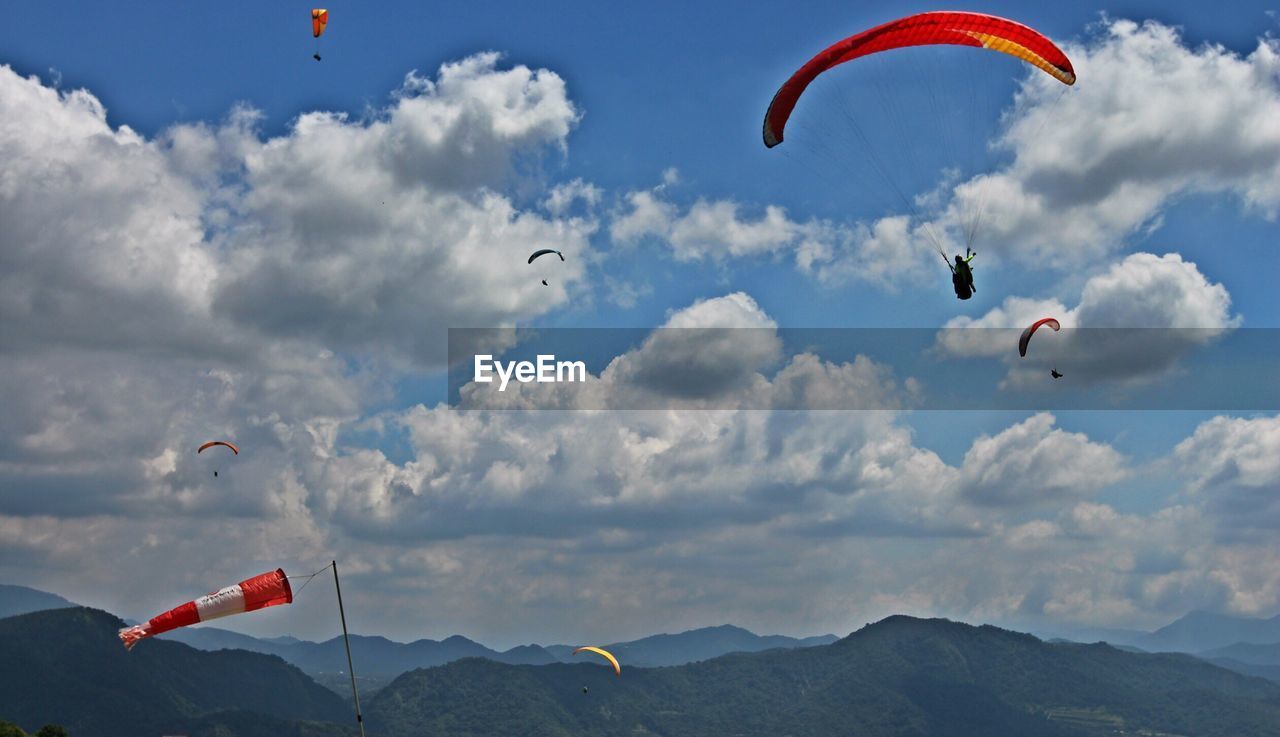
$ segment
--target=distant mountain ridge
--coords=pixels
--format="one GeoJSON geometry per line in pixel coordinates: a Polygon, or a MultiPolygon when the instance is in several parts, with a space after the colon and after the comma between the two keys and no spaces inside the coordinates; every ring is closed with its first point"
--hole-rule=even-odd
{"type": "Polygon", "coordinates": [[[1280,642],[1266,644],[1250,643],[1237,643],[1224,647],[1198,653],[1198,656],[1206,659],[1229,658],[1244,663],[1260,665],[1280,666],[1280,642]]]}
{"type": "Polygon", "coordinates": [[[778,648],[787,649],[831,644],[839,639],[834,635],[824,635],[806,638],[796,638],[778,635],[757,635],[743,628],[726,624],[719,626],[700,628],[675,634],[658,634],[627,642],[615,643],[605,646],[621,660],[634,666],[645,667],[671,666],[707,660],[734,652],[756,652],[778,648]]]}
{"type": "MultiPolygon", "coordinates": [[[[537,665],[572,661],[572,645],[539,646],[531,643],[499,652],[458,634],[440,641],[423,639],[403,644],[381,636],[351,635],[359,675],[369,681],[369,688],[378,688],[403,673],[415,669],[442,665],[465,658],[478,657],[513,665],[537,665]]],[[[725,624],[673,634],[661,634],[606,646],[630,666],[644,667],[678,665],[712,658],[733,652],[755,652],[776,648],[791,648],[830,644],[838,639],[833,634],[799,639],[780,635],[757,635],[743,628],[725,624]]],[[[289,637],[259,638],[215,627],[201,626],[176,630],[160,636],[205,651],[236,649],[279,657],[338,691],[345,688],[346,653],[340,637],[318,642],[289,637]]],[[[17,585],[0,588],[0,612],[7,602],[22,612],[76,605],[55,595],[17,585]]]]}
{"type": "MultiPolygon", "coordinates": [[[[1153,632],[1117,629],[1079,630],[1066,638],[1076,642],[1104,641],[1119,648],[1151,652],[1187,652],[1234,671],[1280,682],[1280,615],[1265,620],[1199,612],[1193,612],[1153,632]]],[[[457,634],[440,641],[425,639],[403,644],[380,636],[352,635],[358,671],[370,691],[382,687],[401,674],[419,668],[439,666],[465,658],[478,657],[513,665],[537,665],[574,661],[571,645],[523,645],[500,652],[457,634]]],[[[776,635],[757,635],[742,628],[726,624],[605,645],[627,665],[635,667],[679,666],[737,652],[758,652],[770,649],[812,647],[836,642],[834,635],[799,638],[776,635]]],[[[339,693],[346,689],[345,650],[339,637],[316,643],[291,637],[258,638],[214,627],[201,627],[180,629],[162,636],[204,650],[238,649],[281,657],[339,693]]],[[[22,586],[0,585],[0,615],[9,610],[15,613],[77,606],[60,596],[22,586]]]]}
{"type": "MultiPolygon", "coordinates": [[[[440,641],[425,639],[403,644],[378,636],[351,635],[352,650],[357,656],[357,673],[375,680],[378,686],[409,670],[442,665],[465,658],[477,657],[512,665],[538,665],[572,661],[572,645],[523,645],[499,652],[464,637],[455,635],[440,641]]],[[[605,646],[629,666],[646,667],[677,665],[713,658],[732,652],[755,652],[776,648],[810,647],[835,642],[837,637],[829,635],[801,639],[782,636],[760,636],[738,627],[723,625],[673,634],[655,635],[631,642],[615,643],[605,646]]],[[[212,627],[194,627],[171,632],[161,636],[204,650],[234,648],[278,656],[314,676],[343,671],[346,667],[346,654],[341,637],[319,642],[277,638],[266,640],[212,627]]]]}
{"type": "Polygon", "coordinates": [[[1106,645],[1056,644],[990,626],[977,627],[941,620],[889,617],[831,645],[733,654],[676,667],[624,669],[622,678],[595,663],[519,667],[474,658],[404,674],[370,699],[367,718],[394,737],[433,734],[503,737],[507,735],[590,735],[597,737],[733,735],[737,737],[826,737],[855,734],[861,737],[959,737],[1016,735],[1020,737],[1097,737],[1116,734],[1191,735],[1198,737],[1277,737],[1280,733],[1280,685],[1232,673],[1184,654],[1131,654],[1106,645]]]}
{"type": "Polygon", "coordinates": [[[60,596],[24,586],[5,584],[0,584],[0,619],[43,610],[73,607],[78,605],[60,596]]]}
{"type": "Polygon", "coordinates": [[[1198,611],[1193,611],[1173,622],[1152,632],[1115,629],[1084,629],[1065,635],[1067,639],[1078,641],[1102,641],[1110,644],[1136,647],[1149,652],[1174,652],[1201,653],[1242,643],[1261,644],[1280,643],[1280,615],[1269,618],[1249,618],[1198,611]]]}
{"type": "MultiPolygon", "coordinates": [[[[1203,737],[1280,737],[1280,686],[1227,671],[1185,654],[1131,654],[1106,645],[1052,644],[1021,633],[938,620],[891,617],[829,645],[731,654],[691,664],[659,668],[625,667],[621,677],[595,661],[514,666],[475,656],[406,673],[365,700],[365,720],[370,737],[550,737],[725,736],[862,737],[1093,737],[1120,732],[1203,737]]],[[[69,608],[36,612],[0,620],[0,716],[32,730],[47,722],[65,723],[74,737],[154,737],[165,734],[211,737],[346,737],[354,733],[350,704],[276,656],[233,650],[207,652],[155,638],[125,652],[115,633],[123,621],[97,609],[69,608]]]]}
{"type": "Polygon", "coordinates": [[[1147,642],[1163,649],[1180,652],[1197,652],[1224,647],[1238,643],[1248,643],[1263,644],[1280,642],[1280,615],[1267,619],[1248,618],[1195,611],[1152,633],[1147,642]]]}

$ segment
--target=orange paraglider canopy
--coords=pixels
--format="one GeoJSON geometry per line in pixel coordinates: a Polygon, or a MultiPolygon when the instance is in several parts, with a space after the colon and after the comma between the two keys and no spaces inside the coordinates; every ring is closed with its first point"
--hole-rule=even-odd
{"type": "Polygon", "coordinates": [[[224,446],[232,450],[234,454],[239,455],[238,447],[229,442],[221,441],[211,441],[203,444],[198,448],[197,452],[198,454],[211,447],[218,446],[224,446]]]}
{"type": "Polygon", "coordinates": [[[323,34],[328,21],[328,13],[327,9],[313,9],[311,12],[313,32],[313,37],[318,38],[323,34]]]}

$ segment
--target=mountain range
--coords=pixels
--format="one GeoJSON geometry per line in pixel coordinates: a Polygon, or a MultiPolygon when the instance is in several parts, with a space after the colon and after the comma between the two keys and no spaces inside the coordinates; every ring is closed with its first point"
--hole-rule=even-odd
{"type": "Polygon", "coordinates": [[[1152,632],[1117,629],[1082,629],[1060,634],[1063,638],[1081,642],[1102,642],[1139,648],[1148,652],[1171,652],[1206,653],[1235,645],[1251,645],[1280,643],[1280,615],[1267,619],[1242,617],[1199,611],[1193,611],[1173,622],[1152,632]]]}
{"type": "Polygon", "coordinates": [[[1056,644],[997,628],[899,616],[883,620],[828,646],[734,654],[673,668],[625,669],[621,678],[595,665],[512,666],[471,659],[405,674],[377,694],[369,706],[368,719],[393,735],[447,734],[462,737],[507,734],[694,737],[704,735],[831,737],[838,735],[869,737],[1008,735],[1054,737],[1113,734],[1192,735],[1199,737],[1249,737],[1280,734],[1280,685],[1236,674],[1186,655],[1129,653],[1106,645],[1056,644]]]}
{"type": "MultiPolygon", "coordinates": [[[[501,652],[456,634],[441,641],[425,639],[402,643],[381,636],[351,635],[351,644],[362,686],[372,692],[402,673],[419,668],[434,667],[472,656],[512,665],[538,665],[573,661],[573,645],[522,645],[501,652]]],[[[796,638],[778,635],[760,636],[740,627],[721,625],[672,634],[659,634],[632,641],[603,645],[629,665],[648,667],[681,665],[734,652],[755,652],[775,648],[793,648],[829,644],[837,640],[835,635],[796,638]]],[[[321,683],[343,694],[348,687],[345,647],[341,637],[318,642],[289,637],[259,638],[216,627],[202,626],[176,630],[159,636],[208,651],[235,649],[277,656],[304,671],[321,683]]],[[[0,613],[19,614],[38,610],[76,606],[62,597],[21,586],[1,586],[0,591],[0,613]]]]}
{"type": "MultiPolygon", "coordinates": [[[[1210,737],[1280,737],[1280,685],[1234,673],[1187,655],[1131,653],[1103,644],[1052,643],[998,628],[896,616],[868,626],[832,644],[731,654],[684,665],[653,668],[625,665],[621,678],[595,661],[520,665],[473,657],[403,673],[364,702],[369,737],[474,737],[663,736],[959,737],[963,735],[1018,735],[1022,737],[1072,737],[1124,733],[1210,737]]],[[[63,607],[0,620],[0,717],[31,731],[50,721],[67,726],[72,737],[131,737],[180,733],[192,737],[336,737],[353,733],[351,704],[277,656],[236,650],[201,651],[178,642],[152,638],[125,652],[115,633],[125,622],[103,611],[63,607]]]]}
{"type": "MultiPolygon", "coordinates": [[[[125,622],[103,611],[85,608],[61,608],[28,613],[0,620],[0,718],[32,731],[46,723],[63,724],[74,737],[136,737],[140,735],[185,734],[218,726],[221,716],[236,722],[239,712],[251,712],[263,718],[263,730],[237,730],[234,734],[255,737],[273,734],[303,734],[301,723],[278,733],[274,729],[294,722],[347,720],[350,713],[345,701],[278,657],[236,650],[202,652],[176,642],[149,641],[126,652],[116,634],[125,622]]],[[[336,733],[323,725],[317,734],[336,733]]]]}
{"type": "Polygon", "coordinates": [[[60,596],[24,586],[0,584],[0,619],[36,611],[78,606],[60,596]]]}

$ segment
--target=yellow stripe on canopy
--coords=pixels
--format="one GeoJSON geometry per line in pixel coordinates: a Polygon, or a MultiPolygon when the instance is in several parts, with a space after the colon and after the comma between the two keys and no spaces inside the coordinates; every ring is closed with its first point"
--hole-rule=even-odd
{"type": "Polygon", "coordinates": [[[961,31],[980,41],[985,48],[1001,52],[1013,56],[1029,63],[1044,71],[1065,84],[1073,85],[1076,79],[1075,75],[1060,69],[1029,49],[1009,39],[974,31],[961,31]]]}

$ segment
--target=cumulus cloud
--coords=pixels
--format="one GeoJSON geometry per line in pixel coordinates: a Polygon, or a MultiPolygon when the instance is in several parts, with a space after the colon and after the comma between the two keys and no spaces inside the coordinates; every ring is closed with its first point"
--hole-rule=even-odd
{"type": "Polygon", "coordinates": [[[1223,285],[1210,282],[1195,265],[1174,254],[1136,253],[1087,280],[1076,307],[1070,309],[1056,300],[1009,297],[980,318],[962,316],[952,319],[938,335],[937,346],[948,355],[1002,357],[1011,365],[1008,386],[1019,387],[1041,385],[1046,361],[1083,381],[1150,379],[1174,368],[1181,359],[1213,342],[1240,323],[1240,317],[1231,315],[1229,294],[1223,285]],[[1056,317],[1065,332],[1038,334],[1027,358],[1019,359],[1013,349],[1023,328],[1044,317],[1056,317]]]}
{"type": "Polygon", "coordinates": [[[218,282],[214,305],[239,323],[278,336],[308,336],[340,349],[390,352],[424,365],[441,361],[445,326],[503,326],[564,301],[567,287],[582,277],[585,257],[566,262],[549,290],[524,269],[527,254],[542,247],[588,255],[588,238],[597,226],[589,216],[556,216],[572,200],[594,197],[592,187],[578,180],[554,190],[548,202],[551,218],[521,208],[500,189],[520,158],[563,145],[579,114],[556,73],[520,66],[499,70],[497,54],[482,54],[441,68],[437,82],[410,74],[391,105],[370,121],[355,121],[328,113],[304,114],[287,135],[261,143],[245,160],[247,193],[241,204],[248,222],[227,235],[228,261],[225,275],[218,282]]]}
{"type": "Polygon", "coordinates": [[[1235,195],[1249,212],[1273,220],[1280,205],[1280,54],[1277,40],[1265,37],[1245,56],[1216,45],[1189,46],[1176,29],[1151,21],[1110,20],[1100,24],[1091,39],[1065,46],[1081,81],[1069,90],[1040,72],[1029,70],[992,146],[1012,158],[1007,166],[957,182],[949,171],[937,188],[917,198],[917,218],[894,214],[865,224],[791,220],[782,209],[767,204],[757,216],[743,216],[744,205],[730,200],[698,201],[683,210],[652,191],[634,192],[613,224],[613,238],[626,243],[647,235],[665,240],[677,258],[687,260],[781,254],[794,258],[798,268],[827,284],[857,279],[891,288],[932,275],[937,246],[956,251],[974,213],[981,213],[984,258],[995,264],[1004,258],[1037,268],[1076,268],[1122,248],[1127,236],[1157,227],[1162,213],[1177,197],[1193,192],[1235,195]]]}
{"type": "Polygon", "coordinates": [[[893,288],[905,279],[923,275],[925,256],[934,252],[924,234],[905,217],[886,218],[869,225],[859,223],[851,225],[813,218],[803,222],[791,219],[782,207],[767,204],[757,216],[745,211],[751,209],[736,201],[699,199],[685,208],[670,199],[667,182],[652,189],[629,192],[609,224],[610,234],[615,242],[625,246],[653,238],[668,246],[676,261],[721,261],[757,257],[785,258],[794,262],[796,268],[826,284],[840,284],[855,278],[893,288]]]}
{"type": "Polygon", "coordinates": [[[1066,47],[1081,81],[1067,93],[1043,75],[1030,74],[1007,117],[1006,129],[996,143],[1013,154],[1013,163],[1006,169],[957,184],[950,210],[940,223],[956,222],[956,214],[983,202],[984,236],[1001,254],[1035,264],[1076,265],[1117,249],[1126,236],[1154,221],[1174,197],[1189,192],[1219,192],[1237,195],[1247,208],[1272,219],[1280,206],[1280,78],[1280,48],[1275,39],[1263,38],[1252,52],[1242,56],[1217,45],[1189,46],[1174,29],[1153,21],[1112,20],[1102,24],[1096,38],[1066,47]]]}
{"type": "MultiPolygon", "coordinates": [[[[550,308],[564,295],[528,279],[523,258],[537,245],[589,253],[600,192],[587,182],[552,184],[543,197],[517,198],[506,187],[530,160],[563,150],[580,114],[557,75],[479,56],[446,66],[434,80],[411,75],[389,105],[364,119],[309,112],[276,138],[262,139],[252,109],[235,109],[222,124],[176,126],[151,139],[107,123],[101,104],[88,92],[59,92],[0,69],[0,406],[0,575],[136,617],[275,565],[303,574],[338,551],[362,629],[409,637],[465,633],[489,639],[613,639],[728,620],[763,630],[836,631],[892,611],[987,618],[1033,613],[1079,621],[1160,620],[1194,605],[1263,614],[1280,600],[1280,559],[1265,541],[1213,538],[1213,496],[1268,488],[1270,469],[1240,431],[1203,427],[1177,453],[1207,476],[1191,486],[1185,506],[1125,515],[1097,500],[1128,473],[1118,452],[1041,414],[975,440],[958,466],[922,444],[900,412],[778,412],[777,406],[909,407],[912,385],[864,356],[840,364],[780,350],[775,321],[747,294],[731,293],[670,312],[667,333],[729,327],[754,337],[744,343],[703,345],[657,337],[616,358],[594,383],[669,393],[672,361],[729,372],[729,383],[704,386],[762,410],[507,412],[417,406],[384,410],[400,368],[438,365],[443,346],[422,335],[441,324],[503,325],[550,308]],[[196,456],[194,447],[216,436],[238,441],[244,452],[233,460],[196,456]],[[1091,466],[1092,478],[1077,479],[1064,454],[1091,466]],[[404,614],[430,606],[430,623],[404,614]]],[[[814,271],[825,268],[855,234],[709,202],[678,232],[689,258],[726,258],[790,248],[814,271]]],[[[1121,287],[1148,274],[1165,307],[1182,316],[1226,306],[1173,257],[1152,257],[1077,305],[1128,320],[1142,314],[1121,287]]],[[[282,621],[270,613],[236,625],[320,637],[333,634],[329,598],[303,596],[282,621]]],[[[673,238],[689,213],[658,188],[638,199],[648,212],[615,236],[673,238]]],[[[907,223],[866,231],[888,258],[907,223]]],[[[582,275],[565,263],[566,284],[582,275]]]]}
{"type": "MultiPolygon", "coordinates": [[[[209,558],[268,564],[307,559],[343,536],[317,509],[314,464],[340,464],[376,451],[345,446],[344,433],[357,431],[371,405],[386,401],[396,368],[440,366],[445,342],[427,335],[450,324],[506,324],[546,310],[564,298],[564,286],[544,289],[522,269],[529,249],[546,246],[589,254],[594,188],[583,181],[566,183],[539,211],[526,209],[507,191],[538,157],[561,150],[580,115],[558,74],[517,65],[504,69],[487,53],[444,66],[434,80],[411,73],[388,105],[359,120],[323,112],[305,113],[277,138],[262,139],[253,109],[236,107],[221,124],[177,125],[150,138],[108,123],[103,105],[88,91],[57,91],[0,66],[0,281],[0,477],[0,507],[8,578],[52,567],[66,572],[74,558],[150,560],[172,583],[209,570],[209,558]],[[215,437],[235,440],[244,451],[231,461],[193,453],[198,444],[215,437]]],[[[582,263],[565,264],[563,283],[581,278],[582,263]]],[[[85,566],[107,582],[111,571],[85,566]]]]}
{"type": "Polygon", "coordinates": [[[202,239],[203,191],[173,167],[163,148],[126,127],[110,128],[102,104],[87,91],[58,92],[0,66],[0,218],[6,225],[0,233],[0,311],[6,328],[0,332],[0,347],[7,351],[40,351],[63,345],[155,349],[192,354],[232,351],[235,341],[221,337],[211,313],[212,286],[219,264],[202,239]]]}
{"type": "Polygon", "coordinates": [[[576,178],[571,181],[553,186],[543,202],[543,208],[553,215],[561,216],[567,213],[576,203],[580,203],[587,208],[592,208],[600,202],[603,192],[598,186],[585,181],[580,178],[576,178]]]}
{"type": "Polygon", "coordinates": [[[669,314],[666,323],[648,334],[639,346],[613,358],[598,375],[587,374],[585,382],[525,383],[471,382],[460,387],[462,406],[471,409],[591,409],[896,409],[914,404],[920,397],[920,383],[909,377],[899,382],[891,368],[858,354],[852,362],[833,363],[807,351],[784,357],[782,338],[775,323],[748,294],[739,292],[698,302],[669,314]]]}
{"type": "Polygon", "coordinates": [[[1066,432],[1054,427],[1055,419],[1052,414],[1040,413],[993,436],[983,436],[977,439],[964,458],[962,474],[963,493],[976,504],[1010,506],[1043,504],[1059,502],[1064,498],[1086,497],[1123,479],[1126,474],[1123,457],[1109,446],[1091,441],[1083,434],[1066,432]]]}
{"type": "Polygon", "coordinates": [[[591,214],[559,215],[573,200],[594,201],[598,191],[580,179],[552,190],[546,215],[522,208],[502,190],[522,161],[563,147],[580,115],[558,74],[518,65],[502,70],[497,54],[482,54],[443,66],[435,80],[410,73],[388,106],[359,121],[324,111],[303,114],[284,135],[261,141],[252,110],[236,109],[223,126],[179,125],[150,141],[125,127],[111,129],[101,104],[87,91],[62,93],[0,68],[0,100],[6,123],[0,130],[0,211],[6,222],[1,258],[6,345],[56,342],[223,355],[257,351],[263,339],[296,340],[428,366],[442,361],[443,327],[451,325],[505,325],[553,307],[583,273],[585,258],[567,262],[551,290],[543,287],[522,268],[528,252],[543,247],[586,255],[596,224],[591,214]]]}
{"type": "Polygon", "coordinates": [[[1222,517],[1231,528],[1266,530],[1271,535],[1280,525],[1280,416],[1249,418],[1216,417],[1200,425],[1191,436],[1178,444],[1173,454],[1189,491],[1222,517]]]}

